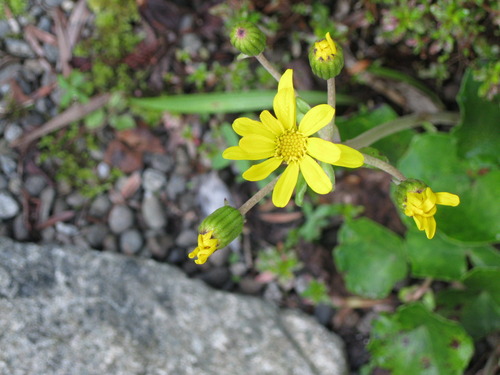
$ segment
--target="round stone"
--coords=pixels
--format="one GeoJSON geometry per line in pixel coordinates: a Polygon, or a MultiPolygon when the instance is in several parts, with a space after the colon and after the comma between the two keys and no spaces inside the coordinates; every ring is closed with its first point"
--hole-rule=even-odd
{"type": "Polygon", "coordinates": [[[152,168],[149,168],[144,171],[143,176],[143,186],[144,190],[154,192],[159,191],[163,187],[166,182],[166,178],[164,174],[152,168]]]}
{"type": "Polygon", "coordinates": [[[46,180],[43,176],[39,175],[30,175],[26,178],[25,183],[25,187],[28,193],[32,196],[38,197],[47,184],[46,180]]]}
{"type": "Polygon", "coordinates": [[[141,211],[145,222],[148,227],[154,229],[158,229],[162,228],[166,225],[167,221],[164,208],[159,199],[155,195],[151,194],[146,194],[142,202],[141,211]]]}
{"type": "Polygon", "coordinates": [[[113,233],[118,234],[123,232],[127,229],[131,227],[133,223],[133,214],[130,208],[124,205],[115,205],[111,210],[108,219],[108,223],[110,228],[113,233]]]}
{"type": "Polygon", "coordinates": [[[0,191],[0,219],[9,219],[17,215],[20,208],[17,202],[8,192],[4,191],[0,191]]]}
{"type": "Polygon", "coordinates": [[[143,239],[141,234],[138,230],[134,229],[130,229],[120,234],[120,248],[123,253],[131,255],[136,254],[141,250],[143,243],[143,239]]]}

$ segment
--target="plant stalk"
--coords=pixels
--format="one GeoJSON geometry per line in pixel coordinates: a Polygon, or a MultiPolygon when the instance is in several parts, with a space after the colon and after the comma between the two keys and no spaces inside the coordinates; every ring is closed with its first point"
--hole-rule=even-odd
{"type": "Polygon", "coordinates": [[[403,181],[407,178],[396,168],[388,163],[376,158],[366,154],[363,154],[364,158],[364,163],[371,166],[375,167],[389,174],[394,177],[397,181],[395,182],[398,184],[403,181]]]}
{"type": "Polygon", "coordinates": [[[269,61],[263,54],[262,51],[261,53],[255,56],[255,57],[259,62],[275,79],[275,80],[279,82],[281,75],[272,65],[269,61]]]}
{"type": "Polygon", "coordinates": [[[444,112],[428,113],[420,113],[404,116],[375,127],[363,133],[352,139],[345,142],[345,145],[357,149],[369,146],[379,140],[397,132],[418,126],[423,122],[439,123],[449,125],[454,125],[460,120],[460,115],[455,112],[444,112]]]}
{"type": "Polygon", "coordinates": [[[278,180],[279,176],[278,176],[261,189],[255,194],[250,198],[238,209],[243,216],[254,206],[266,195],[273,189],[276,184],[278,180]]]}

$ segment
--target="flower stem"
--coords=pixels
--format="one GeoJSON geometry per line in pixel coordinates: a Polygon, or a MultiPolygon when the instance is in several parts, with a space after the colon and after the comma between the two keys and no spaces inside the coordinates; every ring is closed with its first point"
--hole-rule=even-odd
{"type": "Polygon", "coordinates": [[[345,142],[345,145],[357,149],[369,146],[379,140],[397,132],[418,126],[423,122],[439,123],[449,125],[454,125],[459,121],[460,117],[458,113],[454,112],[444,112],[428,113],[420,113],[403,116],[375,127],[363,133],[352,139],[345,142]]]}
{"type": "Polygon", "coordinates": [[[364,163],[371,166],[375,167],[391,175],[396,179],[398,180],[397,183],[404,181],[406,178],[398,169],[391,165],[381,160],[376,158],[369,155],[363,154],[364,158],[364,163]]]}
{"type": "MultiPolygon", "coordinates": [[[[337,127],[335,123],[335,113],[331,121],[328,125],[318,131],[321,138],[328,141],[336,143],[340,143],[341,141],[340,135],[337,127]]],[[[336,108],[336,97],[335,82],[335,78],[331,78],[327,80],[327,95],[328,104],[334,108],[336,108]]]]}
{"type": "Polygon", "coordinates": [[[255,57],[259,62],[275,79],[275,80],[279,82],[281,75],[272,65],[263,54],[262,51],[261,53],[255,56],[255,57]]]}
{"type": "Polygon", "coordinates": [[[243,216],[254,206],[266,195],[273,189],[278,180],[279,176],[278,176],[261,189],[254,195],[245,202],[239,209],[240,212],[243,216]]]}

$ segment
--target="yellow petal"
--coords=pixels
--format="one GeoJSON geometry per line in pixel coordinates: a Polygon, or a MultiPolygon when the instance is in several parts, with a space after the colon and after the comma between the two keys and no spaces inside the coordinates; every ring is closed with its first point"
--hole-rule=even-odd
{"type": "Polygon", "coordinates": [[[341,153],[339,160],[334,163],[334,165],[351,168],[356,168],[362,166],[364,162],[364,158],[362,154],[358,151],[350,147],[340,144],[335,145],[340,149],[341,153]]]}
{"type": "Polygon", "coordinates": [[[436,231],[436,222],[433,216],[429,217],[424,218],[424,226],[427,238],[431,240],[434,236],[436,231]]]}
{"type": "Polygon", "coordinates": [[[278,91],[285,89],[291,88],[292,90],[294,89],[293,84],[293,70],[291,69],[287,69],[280,79],[278,87],[278,91]]]}
{"type": "Polygon", "coordinates": [[[319,138],[313,137],[309,137],[307,140],[307,153],[313,157],[321,161],[326,163],[333,164],[339,160],[341,153],[340,149],[337,145],[319,138]]]}
{"type": "Polygon", "coordinates": [[[250,135],[242,138],[239,142],[239,146],[246,152],[250,154],[260,154],[264,153],[269,157],[273,155],[276,147],[275,141],[267,137],[260,135],[250,135]]]}
{"type": "Polygon", "coordinates": [[[251,118],[241,117],[243,118],[238,118],[234,121],[232,125],[233,129],[237,134],[241,136],[245,136],[249,135],[256,134],[268,137],[273,137],[272,132],[263,124],[261,122],[250,119],[251,118]]]}
{"type": "Polygon", "coordinates": [[[299,171],[299,167],[297,163],[290,163],[287,167],[283,173],[280,177],[273,191],[272,199],[273,203],[276,207],[285,207],[288,203],[290,199],[294,189],[297,182],[299,171]]]}
{"type": "Polygon", "coordinates": [[[305,114],[300,123],[298,129],[303,135],[308,136],[312,135],[325,126],[331,121],[335,113],[335,109],[329,105],[325,104],[321,104],[316,106],[312,108],[305,114]]]}
{"type": "Polygon", "coordinates": [[[295,93],[292,88],[287,88],[279,90],[274,99],[273,103],[273,107],[275,114],[277,118],[281,123],[285,129],[294,129],[296,124],[296,108],[295,93]]]}
{"type": "Polygon", "coordinates": [[[269,111],[266,110],[261,113],[260,118],[263,124],[276,136],[277,136],[283,133],[284,129],[284,128],[280,121],[273,116],[269,111]]]}
{"type": "Polygon", "coordinates": [[[243,178],[249,181],[257,181],[262,180],[266,178],[275,170],[281,165],[282,161],[281,159],[275,158],[273,157],[261,163],[254,165],[242,174],[243,178]]]}
{"type": "Polygon", "coordinates": [[[424,218],[419,215],[414,215],[413,217],[418,229],[420,230],[424,230],[424,218]]]}
{"type": "Polygon", "coordinates": [[[238,146],[234,146],[226,149],[222,154],[223,158],[230,160],[258,160],[265,159],[273,155],[273,153],[265,152],[257,152],[249,153],[244,150],[238,146]]]}
{"type": "Polygon", "coordinates": [[[458,195],[453,194],[445,192],[437,192],[439,193],[435,193],[436,197],[436,204],[451,206],[456,206],[460,204],[460,199],[458,195]]]}
{"type": "Polygon", "coordinates": [[[329,193],[332,189],[332,182],[324,171],[317,162],[313,160],[310,156],[306,155],[300,162],[300,170],[304,177],[307,183],[311,188],[314,191],[319,194],[325,194],[329,193]]]}

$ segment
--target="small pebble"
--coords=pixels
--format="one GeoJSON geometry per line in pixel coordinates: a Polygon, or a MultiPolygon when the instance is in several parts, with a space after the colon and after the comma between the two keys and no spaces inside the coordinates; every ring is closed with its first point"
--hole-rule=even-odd
{"type": "Polygon", "coordinates": [[[146,194],[142,202],[141,209],[142,215],[146,224],[149,228],[156,229],[162,228],[166,225],[167,221],[165,211],[165,209],[158,198],[152,194],[146,194]]]}
{"type": "Polygon", "coordinates": [[[7,52],[12,55],[22,58],[34,58],[35,56],[34,52],[31,49],[28,43],[23,40],[10,38],[6,38],[4,41],[7,52]]]}
{"type": "Polygon", "coordinates": [[[78,234],[79,232],[78,228],[75,225],[69,224],[62,222],[58,222],[55,224],[55,228],[57,232],[66,236],[74,236],[78,234]]]}
{"type": "Polygon", "coordinates": [[[174,242],[171,236],[163,234],[153,235],[146,235],[147,239],[147,247],[151,253],[154,258],[162,260],[166,257],[174,242]]]}
{"type": "Polygon", "coordinates": [[[8,187],[8,181],[5,176],[4,176],[0,174],[0,190],[5,189],[8,187]]]}
{"type": "Polygon", "coordinates": [[[9,143],[12,142],[20,137],[23,133],[23,129],[18,125],[13,123],[13,124],[8,125],[4,133],[4,137],[9,143]]]}
{"type": "Polygon", "coordinates": [[[26,178],[25,183],[25,187],[27,191],[31,196],[38,197],[46,186],[47,184],[46,180],[43,176],[39,175],[30,175],[26,178]]]}
{"type": "Polygon", "coordinates": [[[20,215],[16,216],[13,222],[13,234],[15,239],[19,241],[26,241],[29,237],[29,231],[27,227],[26,226],[25,221],[23,217],[23,215],[20,215]]]}
{"type": "Polygon", "coordinates": [[[78,192],[73,192],[66,197],[66,202],[70,207],[75,208],[79,208],[83,206],[87,200],[88,199],[84,197],[78,192]]]}
{"type": "Polygon", "coordinates": [[[130,229],[120,234],[120,247],[122,252],[128,255],[132,255],[137,254],[141,250],[143,243],[143,239],[140,232],[136,229],[130,229]]]}
{"type": "Polygon", "coordinates": [[[90,216],[92,216],[98,218],[103,217],[108,213],[111,208],[112,205],[110,199],[105,195],[98,195],[92,202],[90,206],[89,211],[90,216]]]}
{"type": "Polygon", "coordinates": [[[44,242],[53,242],[54,239],[56,234],[56,231],[54,227],[47,227],[40,232],[41,237],[44,242]]]}
{"type": "Polygon", "coordinates": [[[128,207],[124,205],[115,205],[111,210],[108,219],[108,224],[112,232],[116,234],[122,233],[133,225],[133,215],[132,210],[128,207]]]}
{"type": "Polygon", "coordinates": [[[54,188],[50,186],[46,186],[40,194],[40,204],[38,220],[41,223],[45,222],[48,218],[50,214],[55,197],[56,193],[54,188]]]}
{"type": "Polygon", "coordinates": [[[150,164],[151,162],[151,165],[154,169],[164,173],[171,171],[174,166],[174,162],[173,158],[169,155],[165,154],[152,154],[150,164]]]}
{"type": "Polygon", "coordinates": [[[111,234],[107,234],[103,241],[103,249],[107,251],[114,252],[118,252],[118,248],[117,241],[115,236],[111,234]]]}
{"type": "Polygon", "coordinates": [[[108,164],[104,162],[100,162],[97,166],[97,175],[99,179],[103,180],[107,179],[110,175],[111,168],[110,168],[109,164],[108,164]]]}
{"type": "Polygon", "coordinates": [[[184,192],[186,189],[186,181],[184,177],[182,176],[177,175],[173,175],[169,180],[167,183],[166,191],[167,189],[167,195],[169,199],[174,200],[177,196],[180,193],[184,192]]]}
{"type": "Polygon", "coordinates": [[[147,168],[143,173],[142,179],[142,183],[144,190],[154,193],[160,190],[164,185],[166,181],[165,175],[161,172],[151,168],[147,168]]]}
{"type": "Polygon", "coordinates": [[[22,181],[20,176],[16,174],[11,174],[10,177],[8,184],[8,188],[12,194],[13,193],[16,196],[20,196],[22,193],[22,181]]]}
{"type": "Polygon", "coordinates": [[[196,247],[196,246],[198,239],[198,232],[192,229],[184,229],[177,237],[175,241],[175,244],[180,247],[187,248],[196,247]]]}
{"type": "Polygon", "coordinates": [[[0,191],[0,219],[9,219],[16,216],[20,209],[18,202],[14,199],[10,193],[6,191],[0,191]]]}
{"type": "Polygon", "coordinates": [[[85,237],[91,247],[99,249],[102,248],[105,237],[110,233],[107,226],[101,223],[97,223],[99,224],[94,224],[86,228],[85,229],[85,237]]]}
{"type": "Polygon", "coordinates": [[[0,155],[0,166],[2,171],[4,175],[9,176],[15,173],[17,165],[17,164],[14,159],[8,156],[4,155],[0,155]]]}

